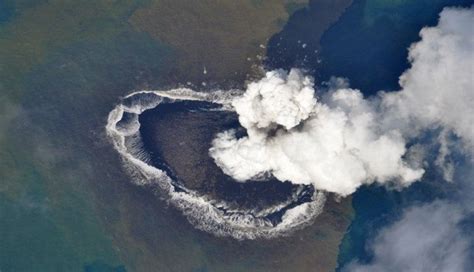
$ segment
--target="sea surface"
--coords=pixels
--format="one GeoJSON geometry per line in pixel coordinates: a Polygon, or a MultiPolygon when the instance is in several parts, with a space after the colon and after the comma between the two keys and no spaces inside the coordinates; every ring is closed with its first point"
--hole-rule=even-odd
{"type": "MultiPolygon", "coordinates": [[[[339,267],[356,258],[367,261],[372,257],[366,250],[367,243],[380,228],[395,220],[404,206],[444,196],[449,189],[429,182],[416,184],[407,190],[396,192],[373,186],[363,188],[350,199],[329,199],[320,223],[309,227],[290,237],[272,240],[238,242],[231,239],[220,239],[194,228],[181,214],[146,188],[133,185],[118,155],[107,138],[104,127],[109,113],[123,96],[140,89],[166,89],[184,85],[192,77],[195,88],[205,91],[212,87],[197,83],[213,81],[208,76],[214,72],[200,75],[201,63],[212,62],[218,67],[236,58],[212,59],[212,54],[201,55],[191,77],[186,74],[186,63],[172,63],[176,59],[185,59],[178,50],[128,21],[137,9],[159,1],[0,1],[0,271],[196,271],[313,271],[335,266],[335,256],[339,255],[339,267]],[[344,242],[339,247],[339,241],[345,232],[344,242]],[[352,223],[346,234],[347,224],[352,223]]],[[[293,6],[294,12],[287,21],[284,8],[272,10],[273,18],[284,18],[281,31],[273,26],[265,28],[279,31],[275,35],[263,33],[258,41],[246,39],[251,52],[261,52],[259,42],[268,39],[265,65],[270,68],[304,67],[321,82],[333,75],[347,77],[355,87],[370,95],[380,89],[397,90],[399,74],[407,68],[406,55],[409,44],[419,39],[418,32],[422,26],[436,23],[438,12],[446,5],[471,5],[471,0],[397,1],[367,0],[343,1],[323,1],[311,0],[309,7],[293,6]],[[334,3],[339,11],[323,22],[314,19],[323,3],[334,3]],[[318,29],[319,34],[311,37],[311,29],[318,29]]],[[[197,48],[213,48],[202,38],[213,33],[212,29],[198,40],[202,42],[197,48]]],[[[225,44],[228,34],[213,39],[225,44]]],[[[224,18],[220,15],[209,12],[208,18],[224,18]]],[[[249,64],[238,64],[239,72],[249,64]]],[[[267,14],[256,9],[254,15],[267,14]]],[[[240,74],[233,81],[240,80],[244,77],[240,74]]],[[[249,29],[240,25],[236,29],[249,29]]]]}
{"type": "MultiPolygon", "coordinates": [[[[316,13],[316,9],[303,10],[295,13],[281,32],[273,37],[268,46],[267,65],[272,68],[302,67],[311,72],[319,82],[326,81],[332,76],[346,77],[350,82],[351,87],[360,89],[365,96],[371,96],[381,90],[390,91],[399,91],[398,78],[409,66],[407,59],[409,46],[420,39],[419,32],[424,26],[434,26],[437,22],[439,12],[446,6],[469,7],[474,2],[461,0],[407,1],[355,0],[343,14],[322,36],[320,40],[315,40],[308,34],[314,21],[307,18],[316,13]]],[[[379,230],[399,218],[403,209],[413,204],[428,202],[441,198],[446,198],[453,189],[452,185],[433,181],[440,175],[435,169],[429,169],[427,173],[435,173],[424,177],[422,181],[402,191],[391,190],[375,185],[362,187],[353,196],[352,200],[355,216],[341,245],[338,260],[339,271],[345,264],[357,259],[363,262],[369,262],[372,257],[368,250],[368,246],[379,230]]]]}
{"type": "MultiPolygon", "coordinates": [[[[140,7],[146,8],[149,1],[132,1],[54,1],[1,1],[2,11],[0,25],[0,181],[0,271],[249,271],[288,270],[295,267],[301,271],[334,266],[338,243],[350,219],[350,201],[344,201],[322,216],[324,224],[308,228],[295,237],[270,241],[238,242],[232,239],[220,239],[194,228],[184,217],[149,189],[132,184],[119,156],[108,139],[104,129],[108,114],[123,96],[140,89],[168,89],[187,83],[186,70],[170,72],[169,68],[180,52],[173,47],[140,30],[127,20],[140,7]],[[326,251],[318,250],[321,246],[332,250],[326,251]]],[[[223,63],[235,57],[214,59],[209,54],[203,61],[223,63]]],[[[274,18],[285,18],[285,8],[270,11],[274,18]]],[[[260,50],[259,43],[252,41],[249,46],[254,53],[260,50]]],[[[259,15],[259,7],[245,2],[246,7],[259,15]]],[[[210,71],[197,80],[209,82],[210,71]]],[[[210,13],[207,18],[222,19],[221,15],[210,13]]],[[[263,34],[272,35],[262,25],[263,34]]],[[[192,42],[205,42],[205,35],[198,40],[192,42]]],[[[196,88],[205,91],[206,87],[200,84],[196,88]]]]}

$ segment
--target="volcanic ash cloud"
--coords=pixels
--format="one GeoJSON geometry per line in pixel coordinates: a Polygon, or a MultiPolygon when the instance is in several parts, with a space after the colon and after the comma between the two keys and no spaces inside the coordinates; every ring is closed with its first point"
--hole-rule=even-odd
{"type": "MultiPolygon", "coordinates": [[[[313,184],[315,188],[345,196],[351,194],[361,185],[376,182],[383,184],[390,183],[405,187],[422,177],[424,170],[418,167],[421,163],[414,163],[406,147],[428,130],[439,128],[445,132],[452,132],[462,139],[466,146],[472,146],[473,103],[474,97],[472,77],[474,36],[468,28],[474,24],[473,10],[445,9],[441,14],[438,26],[422,29],[421,34],[422,40],[411,47],[409,56],[412,66],[400,78],[402,90],[390,93],[380,92],[376,97],[365,99],[360,91],[349,88],[344,80],[334,79],[325,90],[315,90],[313,79],[297,69],[292,69],[289,73],[279,70],[269,72],[260,81],[249,84],[245,94],[232,102],[241,124],[247,130],[247,136],[238,138],[233,130],[223,132],[217,135],[210,150],[210,154],[225,173],[242,182],[268,173],[280,180],[296,183],[313,184]]],[[[447,153],[445,147],[442,152],[447,153]]]]}

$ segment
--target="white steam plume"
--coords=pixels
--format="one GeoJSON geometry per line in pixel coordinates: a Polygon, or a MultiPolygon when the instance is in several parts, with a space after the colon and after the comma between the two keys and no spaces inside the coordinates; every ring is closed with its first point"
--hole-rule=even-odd
{"type": "Polygon", "coordinates": [[[401,91],[390,93],[380,92],[377,98],[364,99],[360,91],[348,88],[340,84],[335,84],[316,102],[312,79],[294,68],[288,74],[280,70],[270,72],[260,81],[249,85],[245,94],[231,103],[239,115],[240,124],[247,130],[248,137],[237,138],[233,130],[218,134],[209,153],[225,173],[240,181],[244,181],[268,173],[283,181],[288,180],[294,183],[312,184],[318,189],[336,193],[343,196],[351,194],[362,184],[376,182],[384,184],[390,181],[404,187],[421,178],[424,172],[418,165],[412,165],[405,159],[407,142],[416,139],[422,132],[436,128],[455,133],[472,152],[474,137],[474,86],[472,76],[474,61],[473,55],[474,37],[472,30],[474,23],[474,10],[446,9],[441,13],[438,26],[422,29],[421,34],[422,40],[411,47],[409,57],[413,66],[400,77],[401,91]]]}
{"type": "Polygon", "coordinates": [[[420,35],[423,40],[412,45],[409,51],[409,59],[412,64],[411,68],[404,72],[400,78],[401,92],[384,93],[382,102],[385,112],[384,121],[386,125],[393,126],[403,129],[405,134],[412,134],[418,130],[433,127],[443,127],[453,132],[460,137],[472,153],[474,144],[474,29],[474,9],[446,8],[441,12],[438,26],[421,29],[420,35]]]}

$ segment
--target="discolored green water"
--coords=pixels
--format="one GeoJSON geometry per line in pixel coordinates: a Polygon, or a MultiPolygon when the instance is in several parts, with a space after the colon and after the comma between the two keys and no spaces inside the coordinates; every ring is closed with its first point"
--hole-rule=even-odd
{"type": "MultiPolygon", "coordinates": [[[[335,266],[339,242],[353,216],[349,198],[337,203],[331,198],[320,222],[290,237],[272,240],[238,242],[230,239],[218,238],[194,229],[179,212],[161,201],[148,189],[132,185],[104,131],[107,115],[119,98],[137,89],[166,88],[185,83],[185,71],[186,63],[173,63],[182,52],[156,37],[175,37],[180,43],[183,36],[141,31],[128,21],[137,9],[158,6],[160,1],[145,0],[93,1],[22,1],[0,0],[0,271],[291,271],[325,270],[335,266]]],[[[323,22],[308,17],[318,12],[301,12],[301,1],[285,2],[287,8],[296,13],[278,36],[285,40],[299,39],[314,27],[319,32],[313,38],[315,48],[322,48],[322,65],[309,61],[308,66],[321,68],[321,75],[349,76],[355,87],[367,88],[367,94],[380,88],[395,88],[399,72],[406,67],[406,46],[416,39],[420,26],[435,23],[438,11],[447,3],[467,3],[462,1],[390,1],[359,1],[354,2],[332,27],[319,39],[328,22],[339,17],[337,12],[323,22]]],[[[389,195],[379,188],[365,188],[353,198],[357,214],[343,245],[339,261],[342,265],[359,254],[365,246],[367,226],[378,227],[380,215],[392,213],[402,197],[396,194],[389,195]],[[366,210],[375,202],[381,204],[378,209],[366,210]]],[[[288,65],[296,63],[294,56],[304,56],[301,45],[273,56],[269,49],[268,58],[288,58],[273,62],[288,65]]],[[[198,59],[211,62],[218,68],[237,57],[212,59],[210,54],[198,59]]],[[[321,5],[328,10],[334,2],[313,0],[310,6],[316,10],[321,5]]],[[[200,64],[193,63],[196,68],[192,78],[212,81],[207,74],[199,78],[200,64]]],[[[267,29],[276,29],[272,20],[258,36],[271,35],[267,29]]],[[[220,36],[211,38],[223,43],[230,35],[226,32],[220,36]]],[[[253,12],[258,15],[260,3],[253,1],[253,12]]],[[[284,17],[279,8],[274,10],[274,18],[284,17]]],[[[228,76],[229,80],[241,80],[241,74],[228,76]]],[[[231,25],[240,30],[239,20],[233,19],[231,25]]],[[[250,44],[253,53],[259,50],[259,44],[250,44]]],[[[349,1],[338,1],[340,9],[349,1]]],[[[223,17],[209,11],[206,16],[223,17]]],[[[171,18],[179,18],[177,9],[171,18]]],[[[199,48],[213,48],[204,43],[199,48]]],[[[224,52],[235,52],[225,46],[224,52]]]]}
{"type": "MultiPolygon", "coordinates": [[[[289,238],[266,241],[240,242],[213,236],[197,230],[178,212],[164,203],[151,191],[131,184],[129,175],[124,172],[120,158],[106,137],[104,127],[108,114],[121,97],[137,89],[176,87],[182,75],[167,70],[179,51],[133,26],[128,19],[139,7],[147,7],[152,1],[115,1],[1,1],[0,26],[0,268],[1,272],[16,271],[263,271],[279,269],[284,271],[294,266],[303,271],[310,271],[315,267],[334,267],[337,247],[350,218],[350,203],[334,204],[323,216],[323,223],[299,233],[297,239],[289,238]],[[318,251],[321,246],[332,250],[318,251]]],[[[229,59],[207,60],[221,63],[233,60],[229,59]]],[[[283,12],[279,9],[270,12],[283,12]]]]}
{"type": "Polygon", "coordinates": [[[98,158],[94,155],[98,148],[94,134],[100,135],[107,112],[117,96],[134,87],[147,71],[156,70],[161,64],[167,51],[144,35],[132,31],[123,21],[138,3],[132,1],[114,5],[100,2],[51,1],[47,4],[37,1],[29,4],[25,1],[5,1],[0,4],[11,7],[8,20],[4,19],[8,11],[3,10],[0,28],[0,252],[0,271],[124,271],[117,247],[112,242],[112,236],[103,223],[108,220],[98,212],[100,201],[93,188],[94,183],[99,186],[105,176],[96,176],[95,164],[107,161],[106,157],[98,158]]]}

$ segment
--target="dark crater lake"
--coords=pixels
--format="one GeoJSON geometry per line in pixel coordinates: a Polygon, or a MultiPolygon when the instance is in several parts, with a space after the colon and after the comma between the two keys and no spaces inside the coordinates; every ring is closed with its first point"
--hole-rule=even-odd
{"type": "Polygon", "coordinates": [[[221,105],[209,102],[195,101],[177,101],[179,102],[163,103],[152,109],[146,110],[139,116],[140,130],[145,152],[149,155],[152,165],[165,171],[176,183],[174,188],[184,187],[215,200],[227,202],[232,209],[255,209],[259,210],[283,202],[291,201],[281,212],[302,203],[310,201],[314,191],[312,186],[296,185],[271,178],[264,181],[249,181],[244,183],[238,182],[223,172],[209,155],[209,149],[216,134],[228,129],[236,129],[238,136],[246,136],[245,130],[239,125],[238,118],[235,112],[221,110],[221,105]],[[297,197],[292,196],[297,192],[297,197]]]}

